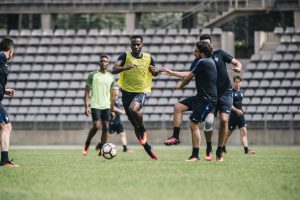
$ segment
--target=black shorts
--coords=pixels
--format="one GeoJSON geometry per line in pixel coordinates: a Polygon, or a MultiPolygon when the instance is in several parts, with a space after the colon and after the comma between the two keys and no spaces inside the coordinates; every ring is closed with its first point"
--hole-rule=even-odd
{"type": "Polygon", "coordinates": [[[0,103],[0,120],[1,124],[3,121],[6,125],[7,123],[8,125],[9,121],[8,115],[3,105],[0,103]]]}
{"type": "Polygon", "coordinates": [[[146,98],[146,94],[144,93],[137,93],[129,92],[122,90],[121,89],[122,93],[122,98],[123,106],[128,117],[129,115],[129,108],[132,101],[138,101],[136,102],[140,103],[141,107],[142,108],[145,102],[146,98]]]}
{"type": "Polygon", "coordinates": [[[239,129],[243,127],[247,127],[246,121],[245,120],[244,115],[239,116],[235,114],[231,113],[229,119],[228,126],[229,130],[233,131],[236,127],[237,125],[239,129]]]}
{"type": "Polygon", "coordinates": [[[91,108],[91,112],[93,121],[109,121],[111,116],[110,113],[111,115],[110,109],[101,109],[91,108]]]}
{"type": "Polygon", "coordinates": [[[198,122],[203,122],[209,113],[214,112],[216,102],[215,101],[205,100],[204,99],[197,96],[193,96],[185,99],[179,102],[180,103],[186,105],[189,109],[187,110],[193,111],[190,117],[190,120],[197,123],[198,122]]]}
{"type": "Polygon", "coordinates": [[[232,90],[229,91],[219,96],[218,97],[217,103],[215,111],[215,115],[217,115],[218,111],[220,113],[225,113],[230,114],[231,112],[232,107],[233,103],[233,97],[232,90]]]}
{"type": "Polygon", "coordinates": [[[110,123],[109,126],[109,133],[112,134],[116,132],[118,134],[124,132],[124,128],[122,123],[116,123],[118,124],[114,123],[110,123]]]}

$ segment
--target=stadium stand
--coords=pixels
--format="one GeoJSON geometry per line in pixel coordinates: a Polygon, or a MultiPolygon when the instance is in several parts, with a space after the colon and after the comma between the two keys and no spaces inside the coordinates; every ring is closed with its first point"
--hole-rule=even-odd
{"type": "MultiPolygon", "coordinates": [[[[20,30],[10,30],[9,34],[16,42],[17,46],[15,56],[11,65],[8,87],[17,88],[17,95],[13,98],[7,97],[3,103],[7,106],[12,120],[17,123],[32,122],[79,122],[84,123],[90,120],[84,116],[83,105],[83,92],[88,72],[98,69],[99,54],[108,54],[113,63],[121,53],[129,48],[129,35],[124,31],[117,29],[66,30],[58,29],[54,30],[20,30]]],[[[243,88],[245,92],[244,104],[246,109],[246,119],[251,123],[253,122],[252,128],[260,128],[266,125],[270,128],[287,127],[282,125],[281,121],[286,122],[293,120],[299,120],[300,92],[300,31],[292,28],[286,28],[276,27],[274,33],[281,39],[275,50],[276,54],[259,53],[252,55],[243,75],[243,88]]],[[[200,33],[212,33],[215,48],[220,48],[222,29],[206,29],[202,30],[194,29],[163,29],[159,30],[151,29],[144,30],[138,29],[133,32],[145,34],[144,40],[145,44],[144,51],[148,51],[153,55],[158,67],[163,66],[182,71],[188,69],[193,58],[193,47],[200,33]]],[[[171,91],[179,79],[162,75],[154,79],[152,92],[144,109],[145,116],[144,120],[152,123],[165,121],[172,122],[173,105],[181,99],[193,95],[195,91],[193,82],[189,84],[184,91],[171,91]]],[[[2,36],[7,34],[5,30],[0,30],[2,36]]],[[[183,118],[188,119],[188,113],[183,118]]],[[[69,126],[74,128],[74,124],[69,126]]]]}
{"type": "Polygon", "coordinates": [[[246,114],[248,119],[262,123],[268,122],[268,128],[288,128],[290,122],[293,122],[293,126],[296,127],[299,113],[299,94],[300,90],[299,77],[300,69],[299,60],[300,48],[299,31],[297,31],[292,27],[288,27],[285,29],[281,27],[276,27],[274,30],[274,34],[278,37],[280,42],[276,48],[274,54],[261,53],[252,55],[249,63],[246,68],[247,69],[243,74],[245,94],[250,101],[244,101],[246,108],[246,114]]]}

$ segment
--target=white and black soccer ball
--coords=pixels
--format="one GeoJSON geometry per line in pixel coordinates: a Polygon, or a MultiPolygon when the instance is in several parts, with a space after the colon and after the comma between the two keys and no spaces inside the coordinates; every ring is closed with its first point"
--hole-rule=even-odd
{"type": "Polygon", "coordinates": [[[117,155],[117,148],[114,144],[110,143],[105,143],[102,147],[101,152],[102,156],[107,159],[111,159],[117,155]]]}

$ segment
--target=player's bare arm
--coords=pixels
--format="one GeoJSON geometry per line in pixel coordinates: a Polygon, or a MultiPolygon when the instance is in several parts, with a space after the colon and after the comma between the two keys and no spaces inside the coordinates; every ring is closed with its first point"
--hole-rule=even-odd
{"type": "Polygon", "coordinates": [[[115,64],[113,68],[111,73],[113,74],[117,74],[123,71],[129,70],[135,67],[133,66],[135,65],[122,66],[122,62],[123,62],[122,60],[118,60],[115,64]]]}
{"type": "Polygon", "coordinates": [[[232,106],[232,111],[236,113],[236,114],[240,116],[243,115],[243,111],[239,109],[235,108],[237,107],[232,106]]]}
{"type": "Polygon", "coordinates": [[[5,95],[12,96],[16,95],[15,94],[15,90],[10,88],[6,89],[5,90],[5,95]]]}
{"type": "Polygon", "coordinates": [[[159,70],[164,74],[168,76],[173,76],[181,78],[183,78],[189,74],[191,72],[187,71],[182,71],[184,72],[180,71],[174,71],[170,69],[166,68],[165,69],[164,67],[159,70]]]}
{"type": "Polygon", "coordinates": [[[158,76],[159,72],[160,72],[160,70],[154,66],[150,65],[149,68],[149,72],[151,72],[153,76],[158,76]]]}
{"type": "Polygon", "coordinates": [[[88,85],[86,85],[85,89],[84,98],[85,110],[85,114],[86,116],[90,116],[91,111],[89,106],[89,102],[90,96],[89,97],[90,89],[88,85]]]}
{"type": "Polygon", "coordinates": [[[193,77],[196,75],[191,72],[189,72],[189,74],[185,76],[184,77],[182,81],[175,89],[181,89],[187,85],[193,78],[193,77]]]}
{"type": "Polygon", "coordinates": [[[241,62],[234,58],[233,58],[231,62],[232,66],[233,65],[235,66],[231,69],[235,72],[238,73],[240,73],[242,69],[242,65],[241,62]]]}

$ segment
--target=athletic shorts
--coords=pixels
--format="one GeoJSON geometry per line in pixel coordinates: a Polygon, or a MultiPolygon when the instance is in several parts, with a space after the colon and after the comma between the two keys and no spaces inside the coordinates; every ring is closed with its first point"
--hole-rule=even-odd
{"type": "Polygon", "coordinates": [[[215,111],[215,115],[216,117],[218,112],[221,113],[227,113],[229,115],[231,112],[232,107],[233,103],[233,97],[232,90],[229,91],[219,96],[218,97],[217,103],[215,111]]]}
{"type": "Polygon", "coordinates": [[[101,109],[91,108],[91,112],[93,121],[109,121],[111,117],[111,116],[110,113],[111,115],[110,109],[101,109]]]}
{"type": "Polygon", "coordinates": [[[109,133],[112,134],[116,132],[118,134],[124,132],[124,128],[122,123],[116,123],[118,124],[112,123],[110,123],[109,126],[109,133]]]}
{"type": "Polygon", "coordinates": [[[3,121],[6,125],[7,123],[8,125],[9,121],[8,115],[3,105],[0,103],[0,120],[1,124],[3,121]]]}
{"type": "Polygon", "coordinates": [[[247,125],[245,120],[244,115],[241,115],[241,116],[231,113],[229,119],[228,126],[229,130],[233,131],[236,127],[237,125],[239,129],[243,127],[246,127],[247,125]]]}
{"type": "Polygon", "coordinates": [[[138,101],[136,102],[140,103],[141,107],[142,108],[145,102],[146,98],[146,94],[144,93],[137,93],[129,92],[122,90],[121,89],[122,93],[122,98],[123,106],[128,117],[129,115],[129,108],[132,101],[138,101]]]}
{"type": "Polygon", "coordinates": [[[179,102],[180,103],[187,106],[188,108],[188,110],[192,111],[192,113],[190,117],[190,120],[197,123],[198,122],[203,122],[209,113],[214,112],[216,102],[214,101],[204,100],[204,99],[197,96],[193,96],[185,99],[179,102]]]}

